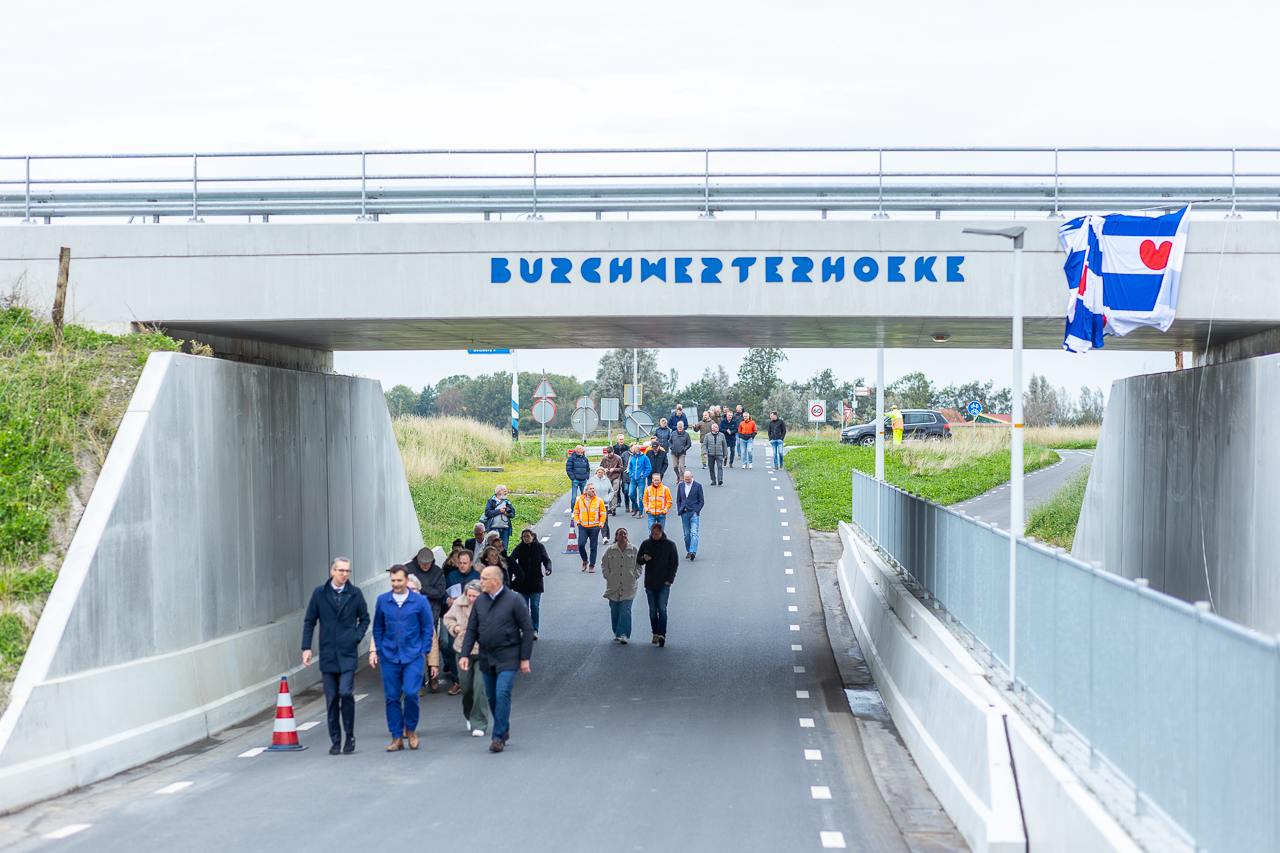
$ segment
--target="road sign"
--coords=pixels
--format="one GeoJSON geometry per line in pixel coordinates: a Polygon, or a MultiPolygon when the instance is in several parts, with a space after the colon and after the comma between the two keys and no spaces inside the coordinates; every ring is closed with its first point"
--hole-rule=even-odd
{"type": "Polygon", "coordinates": [[[595,410],[595,405],[593,400],[588,396],[580,396],[576,403],[576,408],[581,409],[588,409],[595,410]]]}
{"type": "Polygon", "coordinates": [[[604,421],[611,422],[619,420],[619,402],[618,398],[601,398],[601,417],[604,421]]]}
{"type": "Polygon", "coordinates": [[[544,375],[532,395],[535,398],[554,398],[557,396],[544,375]]]}
{"type": "Polygon", "coordinates": [[[856,396],[870,396],[870,388],[867,386],[856,386],[854,392],[856,396]]]}
{"type": "Polygon", "coordinates": [[[855,411],[853,408],[845,407],[843,411],[843,416],[845,420],[851,420],[855,419],[855,411]]]}
{"type": "Polygon", "coordinates": [[[982,412],[982,406],[980,401],[971,401],[967,404],[966,409],[969,415],[976,418],[982,412]]]}
{"type": "Polygon", "coordinates": [[[631,406],[638,406],[643,404],[643,383],[638,385],[624,384],[623,404],[631,406]]]}
{"type": "Polygon", "coordinates": [[[469,349],[468,354],[510,354],[512,350],[508,349],[469,349]]]}
{"type": "Polygon", "coordinates": [[[642,438],[651,434],[654,424],[652,417],[641,409],[635,409],[627,415],[625,422],[625,429],[628,435],[634,438],[642,438]]]}
{"type": "Polygon", "coordinates": [[[575,410],[571,419],[571,424],[576,432],[584,434],[594,431],[599,425],[599,418],[596,412],[593,408],[579,408],[575,410]]]}
{"type": "Polygon", "coordinates": [[[821,422],[826,420],[826,407],[824,401],[810,400],[808,406],[809,422],[821,422]]]}
{"type": "Polygon", "coordinates": [[[557,409],[554,401],[547,399],[539,399],[534,404],[532,408],[532,416],[535,422],[542,424],[548,423],[555,418],[557,409]]]}

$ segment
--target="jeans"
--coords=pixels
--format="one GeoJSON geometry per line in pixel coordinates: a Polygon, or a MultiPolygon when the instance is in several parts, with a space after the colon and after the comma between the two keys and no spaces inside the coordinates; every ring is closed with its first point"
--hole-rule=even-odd
{"type": "Polygon", "coordinates": [[[632,625],[631,613],[633,601],[630,599],[620,601],[609,600],[611,625],[614,637],[621,637],[630,638],[632,625]]]}
{"type": "Polygon", "coordinates": [[[587,480],[571,480],[571,491],[570,506],[571,510],[576,503],[578,497],[584,492],[587,480]]]}
{"type": "Polygon", "coordinates": [[[511,527],[497,530],[501,538],[504,552],[508,550],[508,544],[511,532],[511,527]]]}
{"type": "Polygon", "coordinates": [[[493,723],[491,734],[494,739],[506,740],[509,733],[509,724],[512,690],[517,673],[514,669],[500,672],[482,671],[484,689],[486,693],[493,723]]]}
{"type": "Polygon", "coordinates": [[[537,593],[525,594],[521,593],[529,610],[533,628],[536,633],[539,627],[540,600],[541,593],[537,593]]]}
{"type": "Polygon", "coordinates": [[[402,737],[405,731],[416,731],[419,720],[419,709],[418,692],[422,684],[423,669],[425,662],[421,656],[407,663],[394,663],[383,659],[378,662],[382,672],[388,728],[393,738],[402,737]]]}
{"type": "Polygon", "coordinates": [[[687,552],[696,554],[698,546],[700,515],[696,513],[685,513],[680,516],[682,523],[685,547],[687,552]]]}
{"type": "Polygon", "coordinates": [[[583,563],[589,563],[589,567],[594,568],[596,564],[599,535],[602,528],[596,527],[584,527],[579,524],[577,540],[578,553],[583,563]],[[589,542],[590,548],[590,557],[588,561],[587,548],[589,542]]]}
{"type": "Polygon", "coordinates": [[[665,636],[667,629],[667,605],[671,586],[664,584],[658,591],[646,589],[649,608],[652,633],[657,636],[665,636]]]}
{"type": "Polygon", "coordinates": [[[672,454],[672,465],[675,476],[675,481],[678,485],[682,480],[685,469],[685,464],[686,454],[680,454],[678,455],[672,454]]]}
{"type": "Polygon", "coordinates": [[[647,513],[646,516],[650,530],[654,523],[659,524],[665,530],[666,513],[658,515],[647,513]]]}
{"type": "Polygon", "coordinates": [[[644,486],[642,482],[633,479],[630,485],[628,494],[632,510],[640,510],[642,503],[642,498],[644,486]]]}
{"type": "Polygon", "coordinates": [[[469,670],[462,672],[459,684],[461,688],[462,708],[464,716],[471,724],[474,729],[484,730],[489,729],[488,702],[485,690],[485,683],[476,663],[476,658],[472,656],[469,670]]]}
{"type": "Polygon", "coordinates": [[[773,454],[773,468],[778,469],[783,468],[783,440],[779,439],[773,440],[771,438],[770,443],[773,454]]]}
{"type": "Polygon", "coordinates": [[[354,670],[346,672],[321,672],[325,692],[328,727],[332,743],[336,744],[340,742],[343,728],[345,728],[348,739],[354,739],[354,712],[355,708],[354,689],[354,670]]]}
{"type": "Polygon", "coordinates": [[[710,482],[722,482],[724,471],[724,457],[720,455],[712,455],[707,457],[709,470],[710,482]]]}
{"type": "Polygon", "coordinates": [[[737,440],[737,453],[739,460],[746,464],[753,464],[753,456],[754,436],[747,437],[739,436],[737,440]]]}
{"type": "Polygon", "coordinates": [[[737,445],[737,433],[725,433],[728,457],[728,464],[732,465],[735,460],[735,449],[737,445]]]}

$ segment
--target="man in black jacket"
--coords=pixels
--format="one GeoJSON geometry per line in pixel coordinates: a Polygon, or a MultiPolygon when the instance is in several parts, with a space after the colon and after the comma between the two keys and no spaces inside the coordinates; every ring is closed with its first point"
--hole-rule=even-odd
{"type": "Polygon", "coordinates": [[[358,661],[358,646],[370,624],[370,616],[362,591],[350,581],[350,561],[340,556],[330,565],[331,580],[314,589],[304,617],[302,644],[302,664],[309,667],[312,659],[311,644],[317,621],[319,625],[319,664],[325,690],[328,725],[332,743],[330,754],[353,753],[355,749],[354,730],[354,676],[358,661]],[[346,732],[345,745],[339,750],[344,727],[346,732]]]}
{"type": "Polygon", "coordinates": [[[672,463],[677,485],[682,481],[685,469],[685,458],[692,445],[692,440],[683,423],[678,423],[671,441],[670,450],[672,458],[672,463]]]}
{"type": "Polygon", "coordinates": [[[768,436],[773,453],[773,468],[778,469],[783,469],[783,443],[787,430],[787,426],[784,420],[779,416],[777,411],[771,411],[768,426],[768,436]]]}
{"type": "MultiPolygon", "coordinates": [[[[432,549],[423,546],[414,558],[404,564],[409,575],[418,579],[421,593],[429,599],[434,619],[433,626],[435,631],[439,632],[444,609],[444,602],[446,587],[444,570],[442,566],[438,565],[432,549]]],[[[444,658],[445,668],[452,671],[447,651],[452,652],[452,643],[440,643],[440,650],[444,658]]],[[[437,677],[430,677],[428,672],[429,679],[427,685],[432,694],[439,691],[439,681],[437,677]]]]}
{"type": "Polygon", "coordinates": [[[677,573],[679,558],[675,543],[666,538],[662,525],[654,523],[651,528],[651,537],[643,542],[638,549],[637,562],[644,567],[644,583],[649,605],[651,625],[653,634],[652,643],[664,648],[667,625],[667,605],[670,589],[677,573]]]}
{"type": "MultiPolygon", "coordinates": [[[[503,585],[503,574],[499,567],[485,567],[481,573],[482,594],[474,604],[462,645],[462,649],[472,649],[478,641],[479,652],[476,662],[483,677],[493,722],[490,752],[502,752],[508,739],[512,689],[517,670],[529,675],[534,632],[528,610],[521,596],[503,585]]],[[[463,671],[470,668],[470,660],[465,656],[458,662],[463,671]]]]}

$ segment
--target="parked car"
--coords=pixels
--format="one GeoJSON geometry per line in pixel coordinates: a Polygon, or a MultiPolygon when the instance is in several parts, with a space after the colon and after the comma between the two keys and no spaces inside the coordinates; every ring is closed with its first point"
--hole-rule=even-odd
{"type": "MultiPolygon", "coordinates": [[[[951,427],[942,413],[935,410],[910,410],[901,410],[904,422],[902,438],[907,439],[940,441],[952,438],[951,427]]],[[[841,434],[841,442],[873,447],[876,439],[875,423],[870,423],[846,427],[841,434]]],[[[886,437],[889,441],[892,437],[891,420],[887,415],[884,422],[886,437]]]]}

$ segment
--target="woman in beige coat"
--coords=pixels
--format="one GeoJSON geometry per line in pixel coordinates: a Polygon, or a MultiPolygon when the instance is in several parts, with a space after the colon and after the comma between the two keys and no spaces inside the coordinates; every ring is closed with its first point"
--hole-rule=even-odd
{"type": "Polygon", "coordinates": [[[627,644],[631,633],[631,608],[638,589],[638,583],[642,570],[637,563],[637,546],[629,542],[626,527],[619,527],[615,535],[615,539],[605,551],[602,560],[602,573],[606,583],[605,598],[609,600],[612,629],[616,643],[627,644]]]}
{"type": "MultiPolygon", "coordinates": [[[[474,664],[459,673],[464,717],[473,737],[483,737],[489,725],[487,698],[483,680],[475,663],[479,643],[465,654],[474,664]]],[[[463,656],[462,646],[464,637],[474,603],[481,593],[480,581],[474,580],[467,584],[462,595],[455,600],[442,619],[445,629],[453,639],[453,646],[456,654],[463,656]]]]}

